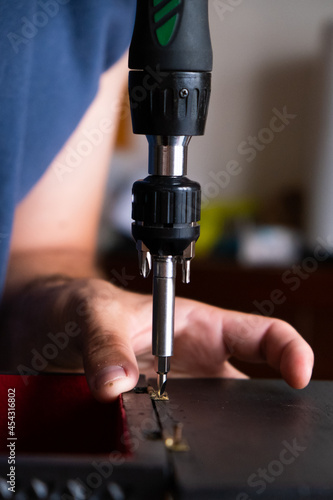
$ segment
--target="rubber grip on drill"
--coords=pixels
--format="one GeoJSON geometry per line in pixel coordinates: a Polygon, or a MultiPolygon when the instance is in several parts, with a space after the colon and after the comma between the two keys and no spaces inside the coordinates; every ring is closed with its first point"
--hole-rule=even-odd
{"type": "Polygon", "coordinates": [[[177,71],[210,72],[212,68],[212,51],[209,28],[208,13],[208,0],[137,0],[137,9],[135,25],[129,55],[129,68],[139,70],[157,67],[162,70],[177,71]]]}

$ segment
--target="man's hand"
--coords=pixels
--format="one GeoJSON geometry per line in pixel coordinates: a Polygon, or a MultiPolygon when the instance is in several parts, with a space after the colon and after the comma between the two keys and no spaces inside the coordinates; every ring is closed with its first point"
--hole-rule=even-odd
{"type": "MultiPolygon", "coordinates": [[[[33,353],[38,352],[48,361],[45,370],[85,370],[89,386],[94,396],[101,401],[109,401],[116,398],[120,393],[132,389],[138,380],[139,371],[137,359],[141,363],[140,370],[149,376],[155,376],[151,351],[151,327],[152,305],[151,297],[125,291],[101,279],[67,279],[54,277],[48,280],[38,281],[27,289],[18,312],[27,325],[29,337],[19,327],[15,333],[14,351],[17,365],[22,364],[28,368],[35,369],[31,364],[33,353]],[[59,332],[64,346],[66,331],[68,336],[66,348],[58,348],[57,356],[47,360],[48,352],[52,353],[52,348],[44,349],[59,332]],[[37,316],[39,320],[32,329],[28,326],[37,316]]],[[[250,362],[265,362],[281,372],[282,376],[292,387],[303,388],[309,383],[313,366],[313,353],[310,347],[290,325],[280,320],[226,310],[185,299],[176,299],[174,355],[172,359],[170,376],[224,377],[239,378],[246,377],[227,362],[231,356],[250,362]]]]}
{"type": "MultiPolygon", "coordinates": [[[[274,368],[280,371],[283,377],[293,388],[304,388],[311,378],[314,358],[311,348],[297,332],[288,324],[280,320],[225,310],[190,300],[176,298],[174,355],[171,360],[171,369],[170,376],[201,376],[241,378],[246,376],[233,367],[228,361],[231,356],[250,362],[266,362],[274,368]]],[[[122,391],[131,389],[137,381],[139,371],[137,366],[136,357],[145,361],[141,369],[146,374],[156,376],[153,366],[154,361],[151,352],[151,327],[152,301],[150,297],[119,290],[103,281],[97,280],[90,283],[92,293],[98,297],[93,307],[96,320],[94,328],[84,334],[82,348],[85,369],[91,390],[97,399],[104,401],[114,398],[122,391]]]]}

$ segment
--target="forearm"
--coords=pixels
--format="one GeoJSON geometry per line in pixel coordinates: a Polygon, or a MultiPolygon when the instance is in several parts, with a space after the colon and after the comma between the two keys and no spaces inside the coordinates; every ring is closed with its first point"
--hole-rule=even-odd
{"type": "MultiPolygon", "coordinates": [[[[0,338],[2,355],[7,359],[8,346],[12,343],[15,354],[26,345],[29,353],[30,346],[48,332],[49,325],[53,322],[52,331],[60,331],[64,328],[62,314],[63,303],[69,292],[77,296],[93,294],[81,281],[101,276],[94,261],[96,242],[103,197],[121,109],[120,105],[127,78],[127,56],[125,55],[118,63],[102,75],[98,92],[77,127],[37,183],[16,208],[11,240],[11,256],[2,303],[2,326],[0,338]],[[90,154],[83,157],[79,167],[68,172],[60,180],[55,174],[58,164],[66,165],[67,151],[75,150],[82,140],[86,140],[86,131],[98,129],[101,123],[110,123],[101,142],[95,146],[90,154]],[[60,276],[67,281],[67,286],[62,290],[60,276]],[[20,344],[15,341],[20,331],[20,344]]],[[[70,321],[72,316],[71,309],[67,308],[66,321],[70,321]]]]}
{"type": "Polygon", "coordinates": [[[16,293],[32,281],[37,279],[55,275],[62,275],[73,278],[85,278],[102,276],[96,264],[93,252],[80,249],[71,248],[57,249],[45,249],[15,252],[11,255],[9,263],[7,277],[5,286],[4,297],[8,297],[16,293]]]}

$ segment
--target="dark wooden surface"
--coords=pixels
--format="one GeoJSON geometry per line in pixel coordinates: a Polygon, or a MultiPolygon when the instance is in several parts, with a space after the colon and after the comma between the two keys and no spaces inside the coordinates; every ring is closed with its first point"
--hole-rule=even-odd
{"type": "Polygon", "coordinates": [[[189,450],[182,452],[165,450],[163,439],[158,438],[149,445],[142,443],[145,453],[152,447],[152,461],[157,456],[164,457],[170,472],[168,487],[172,489],[175,500],[248,500],[256,498],[263,500],[333,499],[333,382],[314,381],[303,391],[292,390],[284,381],[270,380],[186,379],[170,379],[168,383],[169,402],[153,403],[154,412],[144,403],[149,395],[130,393],[124,395],[124,404],[128,419],[129,428],[141,430],[141,441],[149,438],[149,431],[155,429],[153,413],[157,413],[157,421],[162,433],[168,435],[175,421],[183,423],[183,436],[189,445],[189,450]],[[142,405],[145,409],[140,417],[142,405]],[[151,428],[146,424],[151,421],[151,428]],[[131,411],[137,406],[137,411],[131,411]]]}
{"type": "MultiPolygon", "coordinates": [[[[191,283],[185,286],[181,281],[179,268],[176,291],[177,295],[201,301],[221,307],[246,312],[254,312],[280,318],[291,323],[312,346],[316,357],[313,378],[324,380],[333,380],[333,265],[323,265],[311,273],[301,269],[302,278],[296,275],[292,268],[283,269],[247,268],[225,262],[195,258],[192,262],[191,271],[191,283]],[[275,290],[279,290],[279,300],[273,303],[275,290]]],[[[103,266],[109,278],[116,284],[129,290],[150,293],[152,285],[151,276],[144,280],[139,274],[136,254],[119,256],[112,255],[105,259],[103,266]]],[[[279,377],[275,371],[264,365],[254,365],[233,360],[234,365],[254,377],[279,377]]]]}

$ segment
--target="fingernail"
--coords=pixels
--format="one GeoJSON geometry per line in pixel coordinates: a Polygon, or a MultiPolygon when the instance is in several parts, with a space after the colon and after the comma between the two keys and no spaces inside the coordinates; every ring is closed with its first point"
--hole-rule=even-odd
{"type": "Polygon", "coordinates": [[[119,379],[127,377],[125,371],[123,367],[118,365],[116,366],[110,366],[103,369],[99,372],[97,374],[95,378],[95,389],[100,389],[109,384],[113,385],[113,382],[119,379]]]}

